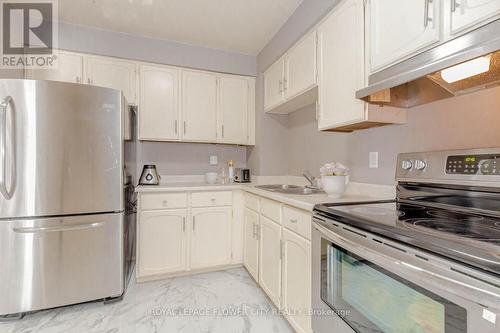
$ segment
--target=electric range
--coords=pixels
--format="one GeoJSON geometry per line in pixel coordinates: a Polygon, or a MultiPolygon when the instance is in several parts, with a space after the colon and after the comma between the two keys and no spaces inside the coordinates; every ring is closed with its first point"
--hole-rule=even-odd
{"type": "Polygon", "coordinates": [[[397,196],[394,201],[344,205],[328,204],[317,205],[314,210],[312,250],[313,272],[313,308],[335,311],[335,316],[313,316],[314,332],[327,332],[333,327],[340,332],[436,332],[445,333],[500,332],[500,148],[401,154],[398,156],[396,176],[397,196]]]}

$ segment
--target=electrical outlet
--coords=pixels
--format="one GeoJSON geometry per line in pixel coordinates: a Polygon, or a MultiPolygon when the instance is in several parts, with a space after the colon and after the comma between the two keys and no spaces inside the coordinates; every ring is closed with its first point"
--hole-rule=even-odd
{"type": "Polygon", "coordinates": [[[378,160],[378,152],[369,152],[369,168],[378,168],[379,163],[378,160]]]}
{"type": "Polygon", "coordinates": [[[211,155],[210,158],[209,162],[211,166],[212,165],[218,165],[218,156],[216,155],[211,155]]]}

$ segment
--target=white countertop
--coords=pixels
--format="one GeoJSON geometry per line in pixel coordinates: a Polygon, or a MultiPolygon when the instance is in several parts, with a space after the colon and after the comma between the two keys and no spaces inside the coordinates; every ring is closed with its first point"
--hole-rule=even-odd
{"type": "Polygon", "coordinates": [[[256,185],[269,184],[276,184],[276,181],[289,184],[299,185],[303,185],[303,181],[298,177],[289,177],[284,181],[283,177],[277,177],[273,179],[267,177],[251,183],[241,184],[236,183],[224,184],[208,184],[200,181],[178,182],[171,182],[165,183],[155,186],[137,186],[136,192],[143,193],[168,192],[210,191],[241,190],[284,203],[303,210],[312,211],[316,204],[325,203],[343,203],[362,202],[382,200],[391,200],[395,198],[395,186],[391,185],[380,185],[361,183],[350,183],[345,194],[340,198],[330,198],[326,194],[294,195],[286,194],[264,190],[255,187],[256,185]]]}

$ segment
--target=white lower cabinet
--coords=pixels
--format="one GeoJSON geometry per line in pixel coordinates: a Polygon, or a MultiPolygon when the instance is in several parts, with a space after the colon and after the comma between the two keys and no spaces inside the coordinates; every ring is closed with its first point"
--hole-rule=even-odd
{"type": "Polygon", "coordinates": [[[261,216],[260,219],[260,243],[259,278],[259,282],[262,288],[278,308],[280,308],[281,292],[281,225],[280,225],[265,217],[261,216]]]}
{"type": "Polygon", "coordinates": [[[245,208],[244,217],[244,257],[243,261],[246,268],[252,277],[256,280],[258,280],[259,272],[259,240],[257,237],[257,230],[259,227],[259,214],[247,208],[245,208]]]}
{"type": "Polygon", "coordinates": [[[308,240],[284,228],[282,236],[283,247],[282,270],[282,307],[285,311],[292,326],[300,333],[307,333],[311,332],[311,318],[308,314],[311,304],[311,288],[303,286],[311,286],[311,242],[308,240]]]}
{"type": "Polygon", "coordinates": [[[233,222],[233,205],[241,212],[242,201],[232,200],[232,191],[206,191],[208,192],[140,193],[138,204],[137,239],[137,263],[138,269],[136,275],[139,282],[167,277],[172,275],[185,274],[190,271],[199,271],[241,263],[242,242],[240,238],[233,236],[233,227],[241,231],[241,221],[233,222]],[[214,198],[218,205],[206,205],[202,207],[204,197],[214,198]],[[233,260],[233,248],[240,259],[233,260]]]}
{"type": "Polygon", "coordinates": [[[213,266],[226,265],[231,263],[231,251],[232,245],[231,241],[232,207],[223,207],[221,208],[201,208],[192,210],[191,254],[191,258],[190,267],[194,269],[210,267],[213,266]]]}
{"type": "Polygon", "coordinates": [[[187,241],[186,226],[187,210],[163,210],[161,211],[147,211],[141,212],[138,224],[138,275],[144,277],[155,275],[166,274],[173,272],[182,271],[186,269],[186,247],[187,241]]]}

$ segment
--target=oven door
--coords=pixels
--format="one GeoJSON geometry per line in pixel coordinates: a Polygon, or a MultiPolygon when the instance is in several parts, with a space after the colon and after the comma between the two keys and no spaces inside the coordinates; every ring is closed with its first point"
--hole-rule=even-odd
{"type": "Polygon", "coordinates": [[[432,265],[442,263],[431,260],[429,256],[419,258],[409,249],[351,227],[335,222],[326,222],[315,219],[313,226],[313,288],[312,292],[313,316],[313,330],[317,333],[350,333],[354,332],[367,333],[379,332],[392,333],[467,333],[479,332],[486,333],[500,332],[499,320],[486,320],[484,315],[500,316],[500,290],[492,285],[473,281],[469,276],[459,277],[432,269],[432,265]]]}

